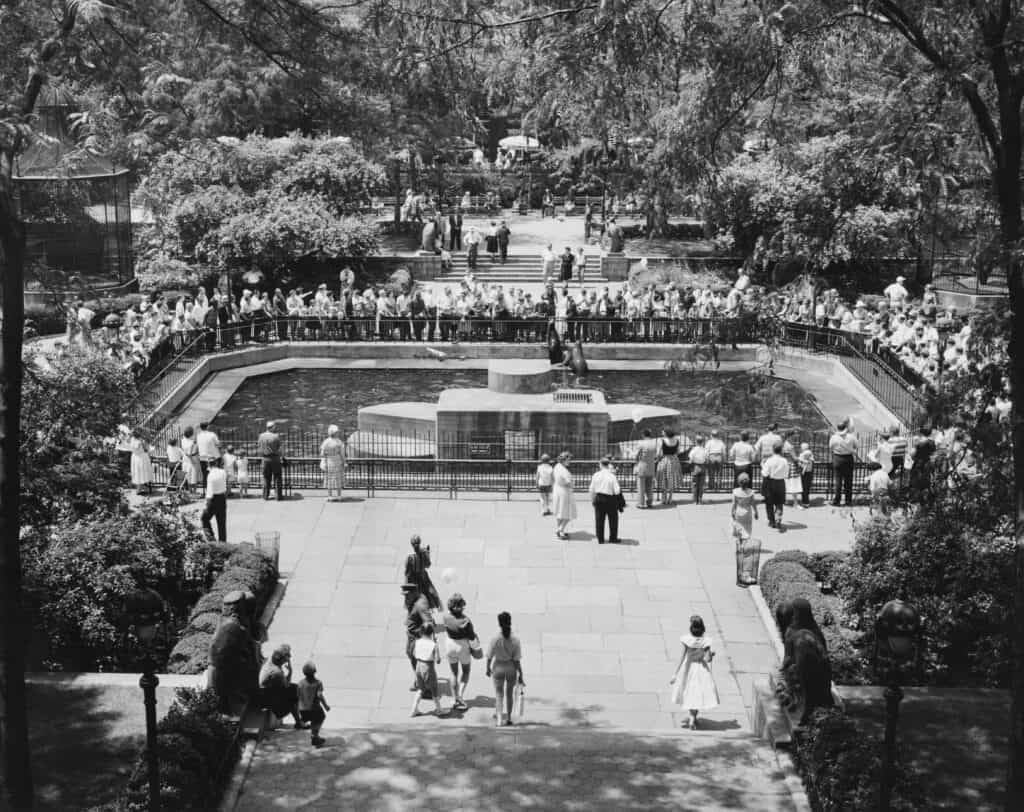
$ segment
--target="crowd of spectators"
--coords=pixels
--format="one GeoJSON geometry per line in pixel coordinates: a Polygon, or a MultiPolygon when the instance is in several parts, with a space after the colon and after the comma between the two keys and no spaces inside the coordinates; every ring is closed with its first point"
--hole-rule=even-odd
{"type": "Polygon", "coordinates": [[[971,335],[971,321],[953,308],[941,308],[932,285],[927,285],[921,298],[912,300],[901,276],[879,295],[863,295],[851,303],[832,289],[814,293],[806,284],[771,292],[755,285],[743,271],[731,287],[695,287],[630,283],[588,285],[584,275],[586,260],[567,249],[561,263],[550,248],[540,260],[545,286],[539,293],[476,279],[470,269],[459,284],[414,286],[408,293],[389,285],[356,288],[351,271],[343,271],[334,291],[325,282],[313,290],[244,288],[237,297],[201,289],[171,301],[165,295],[129,308],[119,317],[110,315],[97,327],[96,313],[80,300],[67,309],[67,341],[95,345],[138,374],[164,355],[179,351],[194,335],[206,335],[211,345],[230,346],[241,341],[277,339],[406,340],[542,340],[551,325],[563,340],[682,341],[726,335],[700,326],[710,320],[740,324],[746,319],[766,319],[791,327],[816,327],[819,334],[844,336],[858,349],[876,354],[914,385],[936,384],[941,376],[967,371],[967,350],[971,335]]]}

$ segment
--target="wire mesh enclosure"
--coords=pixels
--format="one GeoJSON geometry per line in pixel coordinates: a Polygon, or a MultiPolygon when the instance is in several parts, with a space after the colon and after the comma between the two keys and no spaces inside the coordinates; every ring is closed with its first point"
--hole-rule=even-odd
{"type": "Polygon", "coordinates": [[[16,160],[14,175],[15,204],[27,231],[26,261],[37,277],[76,276],[79,286],[124,284],[133,278],[129,172],[106,157],[78,147],[68,131],[73,99],[58,89],[51,89],[38,109],[42,134],[16,160]]]}

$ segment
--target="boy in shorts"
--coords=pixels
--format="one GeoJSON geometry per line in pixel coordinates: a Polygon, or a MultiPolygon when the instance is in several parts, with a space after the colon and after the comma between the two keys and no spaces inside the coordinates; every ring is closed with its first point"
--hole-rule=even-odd
{"type": "Polygon", "coordinates": [[[307,661],[302,669],[305,678],[297,684],[298,706],[301,722],[310,724],[312,746],[320,748],[326,741],[318,735],[325,719],[325,711],[329,711],[330,707],[324,697],[322,682],[316,678],[316,665],[311,661],[307,661]]]}

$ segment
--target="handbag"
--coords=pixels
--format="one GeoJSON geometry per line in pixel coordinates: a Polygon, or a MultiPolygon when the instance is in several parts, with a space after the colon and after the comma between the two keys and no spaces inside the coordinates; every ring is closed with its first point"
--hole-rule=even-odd
{"type": "Polygon", "coordinates": [[[516,693],[515,706],[517,714],[521,717],[525,714],[525,687],[522,682],[517,682],[515,689],[516,693]]]}
{"type": "Polygon", "coordinates": [[[327,465],[326,460],[325,458],[321,458],[319,463],[319,467],[321,471],[326,471],[327,469],[327,465]]]}
{"type": "Polygon", "coordinates": [[[469,644],[471,656],[475,659],[483,659],[483,652],[482,647],[478,638],[474,638],[469,644]]]}
{"type": "Polygon", "coordinates": [[[624,511],[626,504],[625,496],[620,492],[617,496],[617,507],[620,512],[624,511]]]}

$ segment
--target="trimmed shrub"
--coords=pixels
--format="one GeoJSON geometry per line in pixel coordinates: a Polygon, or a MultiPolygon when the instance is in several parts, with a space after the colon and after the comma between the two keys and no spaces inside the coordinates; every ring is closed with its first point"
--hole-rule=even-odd
{"type": "MultiPolygon", "coordinates": [[[[166,812],[178,810],[215,809],[227,778],[238,754],[236,733],[237,723],[219,712],[217,696],[212,692],[179,688],[175,703],[157,726],[157,747],[160,775],[160,808],[166,812]]],[[[148,767],[144,747],[137,758],[124,798],[117,808],[133,812],[142,812],[149,809],[148,794],[148,767]]]]}
{"type": "Polygon", "coordinates": [[[811,569],[810,565],[811,555],[803,550],[783,550],[773,555],[769,562],[792,562],[811,569]]]}
{"type": "Polygon", "coordinates": [[[811,554],[805,565],[821,583],[833,583],[838,568],[845,564],[851,555],[847,552],[839,551],[827,551],[811,554]]]}
{"type": "Polygon", "coordinates": [[[255,610],[257,614],[263,610],[277,581],[278,573],[272,559],[264,555],[250,544],[244,543],[237,546],[224,563],[223,569],[206,594],[201,597],[194,606],[188,623],[168,659],[168,672],[179,674],[200,674],[209,666],[209,646],[218,623],[224,596],[233,591],[242,590],[252,593],[255,597],[255,610]]]}
{"type": "MultiPolygon", "coordinates": [[[[819,709],[814,711],[808,723],[795,729],[793,755],[813,809],[834,812],[856,812],[877,808],[881,765],[879,744],[876,737],[867,735],[851,718],[838,709],[819,709]]],[[[897,762],[891,810],[910,812],[924,808],[924,795],[918,779],[897,762]]]]}
{"type": "Polygon", "coordinates": [[[871,684],[870,666],[856,644],[859,640],[859,635],[840,626],[838,622],[842,604],[839,598],[821,594],[814,574],[807,568],[796,562],[799,551],[789,551],[781,562],[776,555],[762,567],[759,583],[764,597],[773,615],[780,604],[798,598],[804,598],[810,603],[813,614],[825,638],[831,664],[833,681],[839,684],[871,684]]]}

